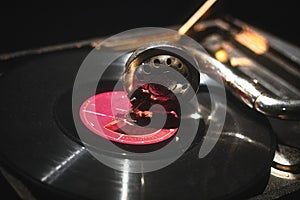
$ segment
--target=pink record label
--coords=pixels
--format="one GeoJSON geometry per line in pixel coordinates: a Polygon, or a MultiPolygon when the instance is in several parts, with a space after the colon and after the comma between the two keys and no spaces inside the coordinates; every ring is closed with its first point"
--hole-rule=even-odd
{"type": "Polygon", "coordinates": [[[161,129],[146,127],[139,126],[130,121],[126,120],[125,116],[128,112],[131,106],[131,104],[125,92],[121,91],[114,91],[110,92],[106,92],[98,94],[89,98],[81,105],[80,110],[80,117],[85,126],[94,133],[102,137],[118,143],[138,145],[154,144],[155,143],[161,142],[169,138],[175,134],[178,128],[168,129],[161,129]]]}

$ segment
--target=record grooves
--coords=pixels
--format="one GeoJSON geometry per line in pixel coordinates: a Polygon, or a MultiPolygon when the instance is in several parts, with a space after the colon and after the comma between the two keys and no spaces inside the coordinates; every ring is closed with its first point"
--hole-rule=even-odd
{"type": "MultiPolygon", "coordinates": [[[[198,137],[191,146],[178,160],[164,168],[153,172],[143,173],[129,173],[115,170],[97,161],[83,146],[72,123],[72,116],[70,104],[71,90],[78,68],[90,49],[81,48],[29,57],[22,61],[6,62],[7,67],[14,68],[6,72],[5,76],[0,78],[0,90],[6,95],[0,99],[1,111],[4,116],[0,130],[3,134],[0,143],[1,160],[27,180],[35,180],[36,188],[41,184],[43,188],[60,191],[70,198],[91,199],[201,199],[222,199],[236,197],[246,197],[262,191],[265,186],[264,181],[268,174],[274,152],[274,139],[267,120],[262,116],[242,105],[236,103],[234,99],[229,96],[225,127],[218,142],[210,153],[203,159],[198,158],[199,149],[202,143],[204,128],[200,127],[198,137]],[[261,176],[263,180],[256,178],[261,176]]],[[[117,62],[106,74],[106,83],[108,90],[122,73],[122,63],[117,62]]],[[[202,91],[198,95],[201,106],[210,113],[210,100],[208,92],[202,91]]],[[[150,147],[151,151],[162,148],[158,145],[167,142],[173,142],[174,136],[167,140],[150,147]]],[[[139,152],[130,145],[117,144],[124,148],[139,152]]],[[[116,157],[115,162],[125,165],[121,157],[116,157]]],[[[91,137],[101,140],[102,138],[90,132],[91,137]]],[[[47,199],[47,195],[43,195],[41,199],[47,199]]],[[[205,139],[214,141],[214,137],[205,139]]],[[[204,116],[204,123],[209,122],[204,116]]],[[[82,128],[89,131],[82,123],[82,128]]],[[[99,152],[103,152],[100,146],[99,152]]]]}

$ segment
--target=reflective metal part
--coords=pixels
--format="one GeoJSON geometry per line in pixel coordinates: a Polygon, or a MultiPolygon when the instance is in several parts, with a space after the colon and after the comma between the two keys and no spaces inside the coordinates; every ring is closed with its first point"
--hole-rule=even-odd
{"type": "Polygon", "coordinates": [[[136,50],[127,61],[125,71],[123,78],[124,89],[128,94],[129,96],[140,87],[151,82],[151,80],[159,80],[163,82],[165,87],[178,97],[178,95],[183,98],[189,100],[192,94],[198,90],[200,83],[200,75],[197,63],[191,55],[188,55],[186,50],[181,47],[176,46],[171,43],[165,42],[158,42],[154,43],[151,43],[136,50]],[[180,75],[186,79],[179,78],[180,75]],[[189,84],[188,84],[183,80],[187,80],[189,84]]]}
{"type": "Polygon", "coordinates": [[[299,149],[298,149],[283,145],[278,145],[277,150],[274,157],[273,164],[271,170],[271,174],[278,177],[286,179],[300,179],[300,153],[299,149]]]}
{"type": "Polygon", "coordinates": [[[283,119],[299,119],[300,115],[300,100],[283,100],[277,97],[268,95],[268,92],[263,89],[260,85],[255,83],[253,80],[238,74],[217,60],[203,53],[200,52],[197,54],[207,61],[207,67],[219,75],[225,82],[232,93],[250,107],[255,109],[260,112],[266,115],[283,119]]]}
{"type": "Polygon", "coordinates": [[[261,95],[260,91],[254,83],[246,80],[245,78],[240,76],[233,72],[233,71],[217,60],[208,55],[201,52],[197,52],[197,54],[203,59],[201,60],[205,60],[207,64],[206,67],[214,73],[216,73],[220,76],[221,76],[224,81],[227,85],[229,89],[233,92],[233,94],[241,100],[247,105],[252,108],[254,107],[254,104],[257,98],[257,97],[261,95]]]}
{"type": "Polygon", "coordinates": [[[240,49],[230,41],[218,34],[214,34],[207,37],[200,42],[210,52],[212,56],[206,55],[201,52],[195,52],[207,62],[207,69],[221,77],[226,84],[229,91],[248,106],[267,116],[281,119],[296,120],[300,120],[300,110],[299,69],[299,63],[297,59],[299,56],[300,50],[293,46],[282,42],[279,49],[278,42],[279,40],[249,26],[242,22],[237,20],[233,20],[233,24],[218,20],[213,20],[197,24],[194,30],[198,32],[204,32],[209,29],[217,29],[227,34],[246,48],[248,52],[240,49]],[[259,52],[251,45],[256,43],[255,48],[259,48],[259,52]],[[228,54],[228,59],[224,57],[224,53],[228,54]],[[273,52],[277,53],[283,57],[276,56],[273,52]],[[292,48],[293,55],[288,54],[292,48]]]}
{"type": "Polygon", "coordinates": [[[272,116],[277,116],[278,118],[285,119],[299,119],[300,115],[300,100],[283,100],[278,98],[266,96],[267,95],[261,95],[256,99],[255,104],[255,109],[264,114],[272,116]]]}

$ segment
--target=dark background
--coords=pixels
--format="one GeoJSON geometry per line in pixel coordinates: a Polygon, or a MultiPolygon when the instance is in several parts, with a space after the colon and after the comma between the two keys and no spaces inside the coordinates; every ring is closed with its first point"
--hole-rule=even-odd
{"type": "MultiPolygon", "coordinates": [[[[104,36],[104,37],[134,28],[150,26],[161,27],[183,24],[203,2],[203,0],[161,0],[141,1],[143,0],[121,1],[110,0],[108,1],[99,1],[95,3],[80,0],[80,4],[73,2],[62,4],[62,3],[54,5],[53,2],[42,1],[35,3],[23,2],[24,5],[1,2],[0,7],[0,54],[10,52],[75,41],[104,36]]],[[[231,15],[260,28],[296,45],[300,47],[300,42],[298,7],[295,0],[286,0],[282,1],[276,0],[219,0],[213,8],[215,16],[227,14],[231,15]]],[[[0,198],[7,195],[9,199],[15,199],[16,196],[3,178],[0,175],[0,198]]]]}
{"type": "MultiPolygon", "coordinates": [[[[48,45],[57,44],[91,38],[111,35],[133,28],[149,26],[160,26],[178,25],[183,24],[202,3],[205,0],[153,0],[149,1],[141,0],[126,0],[120,1],[111,0],[107,1],[97,1],[97,3],[93,3],[86,1],[63,3],[55,5],[49,1],[41,1],[31,4],[27,2],[23,5],[19,4],[12,5],[7,3],[1,2],[0,7],[0,17],[1,21],[0,30],[0,53],[9,52],[48,45]]],[[[298,26],[299,22],[297,1],[291,0],[286,0],[282,1],[276,0],[219,0],[213,7],[214,12],[219,15],[226,13],[239,18],[245,21],[262,28],[296,45],[300,45],[298,26]]]]}

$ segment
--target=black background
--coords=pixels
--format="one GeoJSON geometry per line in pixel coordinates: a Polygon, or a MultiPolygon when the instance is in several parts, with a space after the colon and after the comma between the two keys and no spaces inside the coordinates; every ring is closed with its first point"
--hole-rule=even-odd
{"type": "MultiPolygon", "coordinates": [[[[110,0],[108,1],[99,1],[95,3],[85,1],[55,4],[53,2],[41,1],[33,3],[23,2],[23,5],[19,4],[9,4],[1,1],[0,10],[0,53],[4,53],[35,48],[98,37],[104,37],[124,31],[133,28],[151,26],[160,27],[183,24],[203,2],[203,0],[158,0],[144,1],[140,0],[124,1],[118,1],[110,0]]],[[[299,32],[299,21],[297,1],[293,0],[286,0],[282,1],[276,0],[219,0],[213,9],[215,9],[214,15],[229,14],[275,35],[300,47],[299,32]]],[[[13,193],[11,188],[7,186],[6,181],[0,177],[0,198],[7,195],[11,199],[15,199],[16,195],[13,193]]]]}
{"type": "MultiPolygon", "coordinates": [[[[98,3],[85,1],[55,4],[48,1],[41,1],[34,3],[23,2],[24,5],[18,4],[13,5],[1,2],[0,9],[1,24],[0,27],[0,53],[9,52],[74,41],[97,37],[106,36],[133,28],[149,26],[154,26],[158,27],[183,24],[203,2],[203,0],[153,0],[149,1],[135,0],[127,1],[129,0],[117,1],[113,0],[105,1],[100,1],[96,1],[98,3]]],[[[298,27],[299,21],[297,1],[291,0],[286,0],[282,1],[276,0],[218,0],[213,9],[218,14],[227,13],[259,27],[299,46],[300,44],[298,27]]]]}

